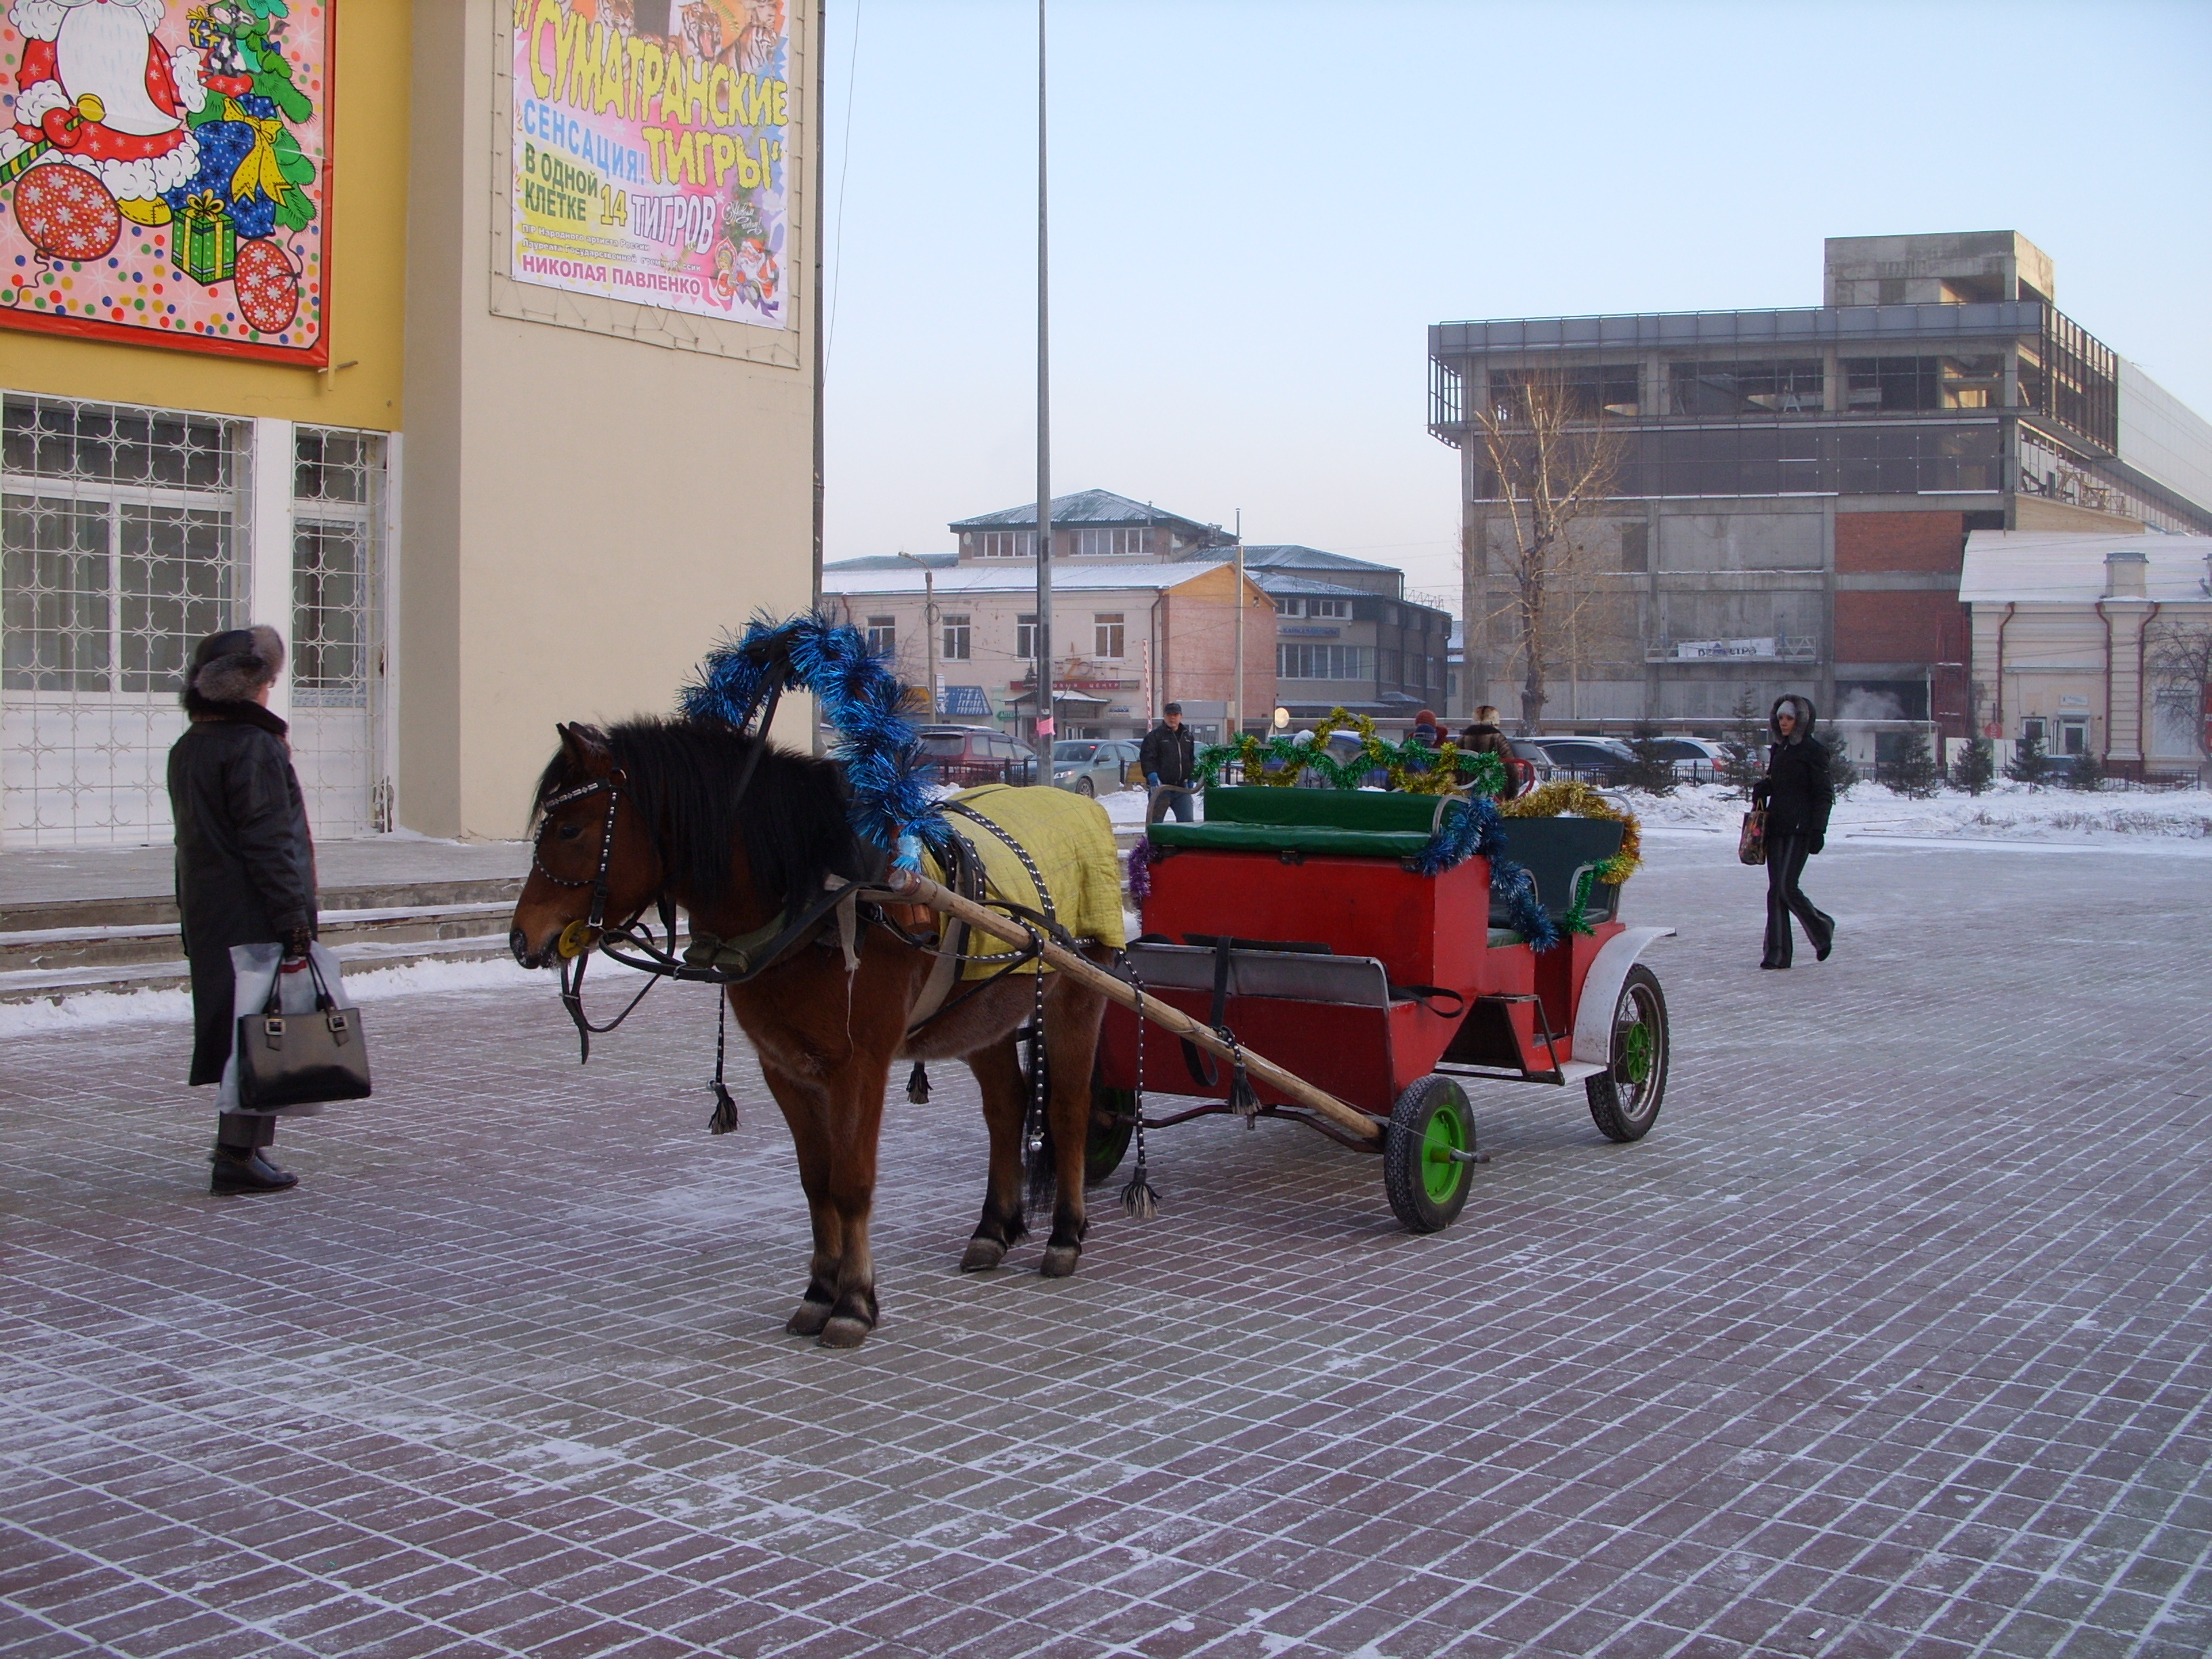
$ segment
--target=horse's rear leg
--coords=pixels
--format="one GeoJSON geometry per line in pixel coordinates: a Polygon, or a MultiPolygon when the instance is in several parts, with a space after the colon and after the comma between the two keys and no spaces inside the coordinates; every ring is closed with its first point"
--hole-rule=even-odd
{"type": "Polygon", "coordinates": [[[1057,975],[1045,1000],[1045,1019],[1049,1088],[1048,1108],[1055,1164],[1056,1192],[1053,1225],[1040,1268],[1045,1277],[1064,1277],[1075,1271],[1087,1231],[1085,1174],[1092,1106],[1091,1090],[1097,1036],[1105,1001],[1098,993],[1057,975]]]}
{"type": "Polygon", "coordinates": [[[1010,1035],[1000,1042],[965,1057],[980,1088],[990,1145],[986,1196],[980,1221],[960,1263],[962,1272],[986,1271],[998,1267],[1012,1247],[1027,1235],[1023,1203],[1023,1128],[1027,1109],[1028,1085],[1020,1062],[1017,1039],[1010,1035]]]}

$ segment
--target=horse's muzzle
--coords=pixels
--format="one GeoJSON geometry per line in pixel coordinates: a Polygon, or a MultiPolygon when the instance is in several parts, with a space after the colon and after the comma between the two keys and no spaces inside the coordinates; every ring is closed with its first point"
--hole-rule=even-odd
{"type": "Polygon", "coordinates": [[[539,953],[532,949],[528,937],[520,927],[511,929],[508,942],[511,951],[517,962],[526,969],[535,969],[543,965],[543,959],[539,953]]]}

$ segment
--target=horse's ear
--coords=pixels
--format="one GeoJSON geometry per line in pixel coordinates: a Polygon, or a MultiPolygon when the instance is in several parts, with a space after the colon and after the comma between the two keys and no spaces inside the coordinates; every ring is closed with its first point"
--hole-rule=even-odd
{"type": "Polygon", "coordinates": [[[605,762],[609,757],[610,751],[604,735],[595,728],[583,724],[556,723],[556,729],[562,739],[562,752],[575,765],[586,765],[595,761],[605,762]]]}

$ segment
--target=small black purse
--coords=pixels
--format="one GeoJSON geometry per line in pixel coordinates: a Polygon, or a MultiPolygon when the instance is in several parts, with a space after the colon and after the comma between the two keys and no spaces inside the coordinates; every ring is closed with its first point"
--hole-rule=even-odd
{"type": "Polygon", "coordinates": [[[272,981],[268,1000],[259,1014],[238,1018],[235,1034],[240,1108],[248,1111],[368,1097],[372,1092],[365,1036],[358,1008],[338,1008],[311,954],[307,963],[315,987],[315,1008],[312,1013],[286,1015],[280,1012],[281,970],[272,981]]]}

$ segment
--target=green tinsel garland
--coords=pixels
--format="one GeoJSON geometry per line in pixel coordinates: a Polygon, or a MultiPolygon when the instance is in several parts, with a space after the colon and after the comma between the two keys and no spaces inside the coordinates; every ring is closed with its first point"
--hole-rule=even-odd
{"type": "Polygon", "coordinates": [[[1284,735],[1264,739],[1250,733],[1231,744],[1207,746],[1198,757],[1197,781],[1201,787],[1212,786],[1227,763],[1239,763],[1246,785],[1291,787],[1309,774],[1336,790],[1357,790],[1377,769],[1386,774],[1390,789],[1402,793],[1440,794],[1462,790],[1489,798],[1504,794],[1508,781],[1502,759],[1493,753],[1463,754],[1450,738],[1435,748],[1412,739],[1394,745],[1382,738],[1370,718],[1337,708],[1304,742],[1284,735]],[[1340,762],[1328,750],[1328,739],[1335,731],[1348,726],[1358,731],[1363,742],[1348,761],[1340,762]]]}

